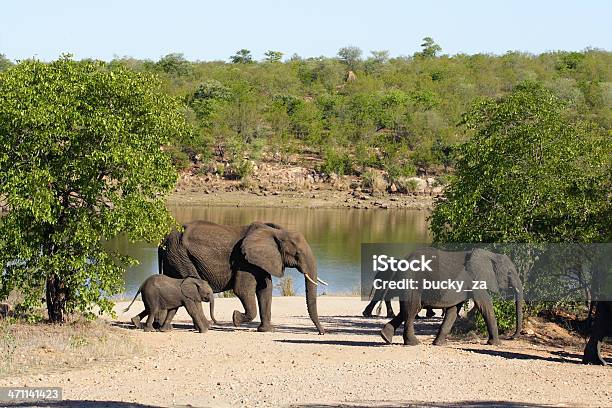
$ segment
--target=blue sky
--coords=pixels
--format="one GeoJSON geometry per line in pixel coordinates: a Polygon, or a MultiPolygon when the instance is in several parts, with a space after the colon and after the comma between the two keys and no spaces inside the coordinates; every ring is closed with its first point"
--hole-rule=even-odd
{"type": "Polygon", "coordinates": [[[447,54],[483,52],[501,54],[509,50],[537,53],[553,50],[581,50],[588,46],[612,50],[612,0],[577,1],[555,0],[446,1],[332,0],[282,1],[255,0],[247,1],[159,1],[155,0],[57,1],[10,0],[0,4],[0,52],[12,59],[35,57],[45,60],[56,59],[61,53],[70,52],[78,58],[93,57],[107,60],[117,56],[156,59],[171,52],[182,52],[190,60],[225,60],[240,48],[250,49],[258,60],[267,49],[280,50],[288,56],[295,53],[305,57],[324,55],[333,56],[341,46],[354,45],[363,49],[366,55],[371,50],[388,49],[392,56],[410,55],[419,49],[420,39],[431,35],[447,54]]]}

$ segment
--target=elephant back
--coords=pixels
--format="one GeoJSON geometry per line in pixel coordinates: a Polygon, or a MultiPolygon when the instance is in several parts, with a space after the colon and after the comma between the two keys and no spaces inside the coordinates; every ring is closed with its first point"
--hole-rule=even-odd
{"type": "Polygon", "coordinates": [[[242,238],[242,228],[226,226],[203,221],[194,221],[184,225],[184,229],[181,239],[181,245],[186,252],[189,260],[198,275],[209,283],[215,293],[229,289],[232,277],[233,264],[238,258],[234,253],[238,243],[242,238]]]}

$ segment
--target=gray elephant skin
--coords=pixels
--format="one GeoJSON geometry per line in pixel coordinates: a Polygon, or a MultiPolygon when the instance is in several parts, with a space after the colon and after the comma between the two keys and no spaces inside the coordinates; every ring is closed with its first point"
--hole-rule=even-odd
{"type": "Polygon", "coordinates": [[[160,328],[162,332],[172,330],[171,322],[179,307],[184,306],[192,319],[195,327],[201,334],[209,330],[210,324],[204,315],[201,302],[211,302],[211,316],[214,316],[214,294],[208,283],[198,278],[189,277],[182,279],[177,279],[162,275],[153,275],[143,282],[131,303],[125,310],[127,312],[134,302],[139,293],[141,292],[145,310],[132,318],[132,322],[139,328],[142,317],[148,316],[144,329],[146,331],[154,331],[153,323],[156,317],[164,321],[160,328]]]}
{"type": "MultiPolygon", "coordinates": [[[[500,344],[496,319],[490,294],[486,289],[478,289],[471,291],[437,290],[432,289],[426,290],[419,289],[390,292],[386,298],[400,296],[400,313],[382,328],[381,335],[386,343],[391,344],[395,330],[404,322],[403,340],[405,345],[415,345],[420,343],[414,332],[415,314],[424,307],[444,309],[445,315],[433,344],[444,345],[448,335],[464,302],[471,298],[483,316],[488,330],[488,344],[496,345],[500,344]]],[[[450,279],[467,282],[486,281],[488,290],[495,292],[511,290],[514,294],[516,305],[516,330],[513,337],[519,336],[522,326],[523,288],[515,266],[507,256],[480,249],[469,251],[443,251],[432,247],[416,251],[407,257],[408,261],[424,257],[436,259],[437,267],[431,272],[427,272],[427,279],[442,281],[450,279]]]]}
{"type": "Polygon", "coordinates": [[[285,267],[292,267],[304,274],[306,302],[309,315],[320,335],[325,333],[319,321],[317,310],[317,267],[314,255],[307,241],[301,233],[289,231],[275,224],[258,222],[243,226],[227,226],[204,221],[193,221],[183,225],[183,232],[172,231],[159,247],[160,270],[166,275],[177,278],[198,277],[208,282],[215,293],[232,290],[239,299],[245,310],[244,314],[236,309],[233,313],[233,324],[237,327],[242,323],[251,321],[256,317],[258,307],[261,323],[256,330],[265,332],[273,330],[271,322],[271,307],[273,286],[271,276],[283,277],[285,267]]]}
{"type": "Polygon", "coordinates": [[[582,362],[586,364],[605,365],[609,364],[603,359],[601,352],[601,347],[605,337],[612,337],[612,301],[599,301],[596,305],[596,310],[594,320],[590,337],[585,347],[582,362]]]}

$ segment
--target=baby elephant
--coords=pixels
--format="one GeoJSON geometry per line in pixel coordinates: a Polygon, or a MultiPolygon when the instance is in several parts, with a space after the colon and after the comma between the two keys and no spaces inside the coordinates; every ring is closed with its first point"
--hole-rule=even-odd
{"type": "Polygon", "coordinates": [[[201,301],[211,302],[211,317],[214,309],[214,299],[213,290],[206,281],[192,277],[181,279],[172,278],[165,275],[153,275],[143,282],[131,303],[124,311],[128,311],[138,295],[141,292],[145,310],[133,318],[132,322],[140,328],[140,321],[144,316],[148,316],[144,329],[146,331],[154,331],[153,324],[156,317],[166,315],[159,331],[171,331],[171,322],[179,307],[184,306],[192,319],[195,327],[201,333],[206,332],[211,325],[204,316],[201,301]]]}

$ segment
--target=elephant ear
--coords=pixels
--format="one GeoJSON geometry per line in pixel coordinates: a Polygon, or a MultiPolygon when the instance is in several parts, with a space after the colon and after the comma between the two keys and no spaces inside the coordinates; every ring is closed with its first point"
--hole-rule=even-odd
{"type": "Polygon", "coordinates": [[[182,280],[180,287],[182,295],[191,300],[195,302],[201,302],[202,300],[199,292],[197,282],[197,278],[189,277],[182,280]]]}
{"type": "Polygon", "coordinates": [[[248,262],[266,271],[270,274],[277,277],[282,277],[284,273],[284,264],[274,230],[269,227],[257,227],[251,229],[242,241],[241,248],[243,254],[248,262]]]}
{"type": "Polygon", "coordinates": [[[487,289],[492,291],[498,293],[499,289],[495,271],[494,258],[493,260],[494,254],[489,251],[481,249],[474,249],[468,256],[465,264],[466,269],[474,280],[485,281],[487,286],[487,289]]]}
{"type": "Polygon", "coordinates": [[[509,278],[512,271],[512,262],[508,256],[504,254],[497,254],[493,259],[493,264],[494,270],[498,284],[501,289],[507,289],[509,286],[509,278]]]}

